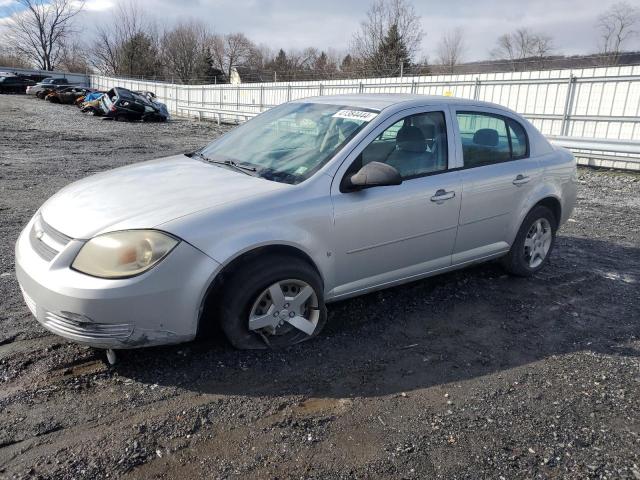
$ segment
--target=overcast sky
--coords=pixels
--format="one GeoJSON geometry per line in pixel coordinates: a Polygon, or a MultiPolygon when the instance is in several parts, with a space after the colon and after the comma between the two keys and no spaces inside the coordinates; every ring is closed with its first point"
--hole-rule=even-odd
{"type": "MultiPolygon", "coordinates": [[[[344,51],[348,49],[353,32],[358,28],[373,0],[135,0],[145,12],[154,17],[160,26],[169,25],[179,19],[197,18],[207,23],[218,33],[241,31],[255,42],[265,44],[273,48],[303,48],[307,46],[344,51]]],[[[497,37],[520,27],[527,27],[553,37],[557,52],[567,54],[591,53],[597,50],[598,38],[595,24],[597,16],[616,1],[610,0],[413,0],[414,7],[422,19],[424,34],[422,53],[434,60],[438,42],[445,31],[459,27],[464,31],[466,48],[464,57],[466,61],[487,59],[497,37]]],[[[87,19],[81,23],[89,26],[99,15],[102,19],[114,6],[117,0],[87,0],[87,19]]],[[[7,15],[14,0],[0,0],[0,18],[7,15]]],[[[640,35],[627,44],[627,49],[640,50],[640,35]]],[[[87,28],[86,37],[92,32],[87,28]]],[[[630,0],[633,5],[639,0],[630,0]]]]}

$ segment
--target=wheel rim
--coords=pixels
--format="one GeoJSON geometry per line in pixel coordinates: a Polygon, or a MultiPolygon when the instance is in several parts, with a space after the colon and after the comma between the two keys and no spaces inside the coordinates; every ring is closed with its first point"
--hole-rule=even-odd
{"type": "Polygon", "coordinates": [[[552,233],[551,226],[548,220],[544,218],[540,218],[532,224],[525,238],[524,247],[524,257],[526,262],[530,268],[536,268],[543,263],[550,249],[552,240],[552,233]]]}
{"type": "Polygon", "coordinates": [[[274,283],[258,295],[250,311],[248,325],[250,331],[254,331],[263,335],[280,336],[295,331],[303,332],[307,335],[312,335],[316,328],[320,317],[318,306],[318,298],[313,288],[304,281],[296,279],[287,279],[274,283]]]}

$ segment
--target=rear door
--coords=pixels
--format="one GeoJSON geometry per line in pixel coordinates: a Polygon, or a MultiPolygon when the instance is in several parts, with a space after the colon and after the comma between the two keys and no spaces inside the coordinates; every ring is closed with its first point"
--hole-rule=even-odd
{"type": "Polygon", "coordinates": [[[465,108],[455,110],[456,126],[459,132],[460,149],[463,159],[462,176],[463,192],[458,231],[452,262],[458,264],[488,257],[508,250],[512,241],[511,235],[513,219],[519,217],[522,206],[538,181],[541,173],[538,160],[530,158],[528,139],[525,130],[518,121],[497,110],[465,108]]]}

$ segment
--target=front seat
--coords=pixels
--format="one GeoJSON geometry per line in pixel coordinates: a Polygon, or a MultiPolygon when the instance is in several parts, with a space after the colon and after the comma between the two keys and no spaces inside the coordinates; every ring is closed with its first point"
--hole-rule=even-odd
{"type": "Polygon", "coordinates": [[[427,146],[425,137],[420,128],[413,126],[403,126],[398,132],[396,136],[396,148],[391,153],[387,159],[386,163],[396,168],[402,177],[405,178],[424,173],[435,168],[432,161],[431,154],[427,152],[427,146]]]}

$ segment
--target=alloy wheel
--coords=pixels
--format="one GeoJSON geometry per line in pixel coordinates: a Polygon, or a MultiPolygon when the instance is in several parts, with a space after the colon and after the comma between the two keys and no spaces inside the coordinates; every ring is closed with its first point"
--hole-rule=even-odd
{"type": "Polygon", "coordinates": [[[552,230],[549,221],[545,218],[538,218],[531,226],[525,238],[524,245],[524,255],[525,261],[530,268],[534,269],[541,265],[545,259],[551,246],[552,240],[552,230]]]}
{"type": "Polygon", "coordinates": [[[316,328],[320,317],[318,306],[318,298],[313,288],[304,281],[295,279],[287,279],[274,283],[259,294],[250,311],[248,325],[249,330],[266,336],[283,335],[296,330],[303,332],[307,335],[312,335],[316,328]]]}

